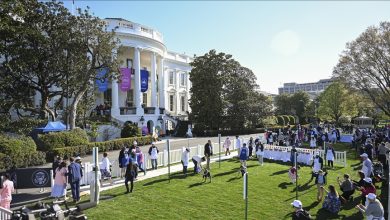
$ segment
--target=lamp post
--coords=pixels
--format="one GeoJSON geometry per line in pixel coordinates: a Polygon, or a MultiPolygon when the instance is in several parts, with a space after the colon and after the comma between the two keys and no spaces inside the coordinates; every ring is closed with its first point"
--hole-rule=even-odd
{"type": "Polygon", "coordinates": [[[143,116],[142,115],[139,121],[140,123],[141,121],[141,125],[143,125],[145,120],[143,116]]]}

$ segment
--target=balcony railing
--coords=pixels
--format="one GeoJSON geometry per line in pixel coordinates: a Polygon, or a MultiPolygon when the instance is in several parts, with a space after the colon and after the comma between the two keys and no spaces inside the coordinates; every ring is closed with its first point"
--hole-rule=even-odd
{"type": "Polygon", "coordinates": [[[120,115],[135,115],[136,113],[136,107],[120,107],[120,115]]]}
{"type": "Polygon", "coordinates": [[[144,107],[144,114],[155,114],[155,107],[144,107]]]}

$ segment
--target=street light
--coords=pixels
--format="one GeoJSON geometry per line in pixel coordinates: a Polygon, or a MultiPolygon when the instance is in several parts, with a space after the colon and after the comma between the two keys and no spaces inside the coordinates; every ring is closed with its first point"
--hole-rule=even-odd
{"type": "Polygon", "coordinates": [[[139,123],[140,121],[143,126],[145,120],[143,116],[142,115],[139,121],[139,123]]]}

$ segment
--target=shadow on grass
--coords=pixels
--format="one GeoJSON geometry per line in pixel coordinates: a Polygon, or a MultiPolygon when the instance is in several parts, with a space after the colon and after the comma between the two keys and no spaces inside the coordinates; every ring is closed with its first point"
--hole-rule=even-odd
{"type": "Polygon", "coordinates": [[[288,182],[285,182],[281,183],[277,186],[282,189],[287,189],[288,184],[289,185],[292,185],[294,183],[288,182]]]}
{"type": "Polygon", "coordinates": [[[195,183],[188,186],[190,187],[187,188],[192,188],[198,186],[200,186],[204,184],[204,182],[197,182],[199,183],[195,183]]]}
{"type": "Polygon", "coordinates": [[[361,198],[362,197],[358,196],[353,199],[355,200],[349,201],[345,204],[342,204],[342,209],[346,210],[350,210],[355,208],[355,206],[361,203],[361,198]]]}
{"type": "Polygon", "coordinates": [[[282,171],[278,171],[271,174],[270,176],[280,175],[290,172],[287,170],[280,170],[282,171]]]}
{"type": "Polygon", "coordinates": [[[233,177],[228,180],[227,181],[227,182],[231,182],[235,180],[241,179],[241,175],[238,176],[234,177],[233,177]]]}
{"type": "Polygon", "coordinates": [[[238,172],[239,168],[235,168],[237,169],[233,169],[233,170],[220,173],[215,174],[214,177],[217,177],[227,175],[233,174],[238,172]]]}
{"type": "MultiPolygon", "coordinates": [[[[300,192],[308,190],[315,185],[314,181],[313,184],[310,185],[310,181],[311,183],[310,179],[309,181],[305,183],[302,185],[298,185],[298,191],[300,192]]],[[[296,188],[295,188],[290,192],[295,192],[296,190],[296,188]]]]}
{"type": "MultiPolygon", "coordinates": [[[[345,215],[340,215],[332,213],[326,210],[321,208],[321,209],[318,210],[316,217],[317,220],[321,220],[336,219],[340,219],[340,217],[345,217],[345,215]]],[[[362,219],[361,217],[360,219],[362,219]]]]}
{"type": "MultiPolygon", "coordinates": [[[[169,181],[169,179],[168,178],[164,178],[162,179],[158,179],[148,182],[142,185],[144,186],[148,186],[158,183],[169,181]]],[[[179,174],[172,174],[170,177],[171,181],[173,179],[184,179],[187,178],[183,175],[179,174]]]]}
{"type": "Polygon", "coordinates": [[[361,170],[362,169],[362,165],[354,167],[353,166],[353,170],[361,170]]]}
{"type": "Polygon", "coordinates": [[[316,201],[312,202],[309,206],[305,206],[303,209],[308,211],[320,204],[320,202],[316,201]]]}

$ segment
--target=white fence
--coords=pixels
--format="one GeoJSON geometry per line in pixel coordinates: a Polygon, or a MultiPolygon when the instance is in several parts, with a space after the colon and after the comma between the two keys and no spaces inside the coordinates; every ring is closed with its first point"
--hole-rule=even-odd
{"type": "Polygon", "coordinates": [[[9,220],[11,219],[12,211],[4,208],[2,207],[0,207],[0,220],[9,220]]]}

